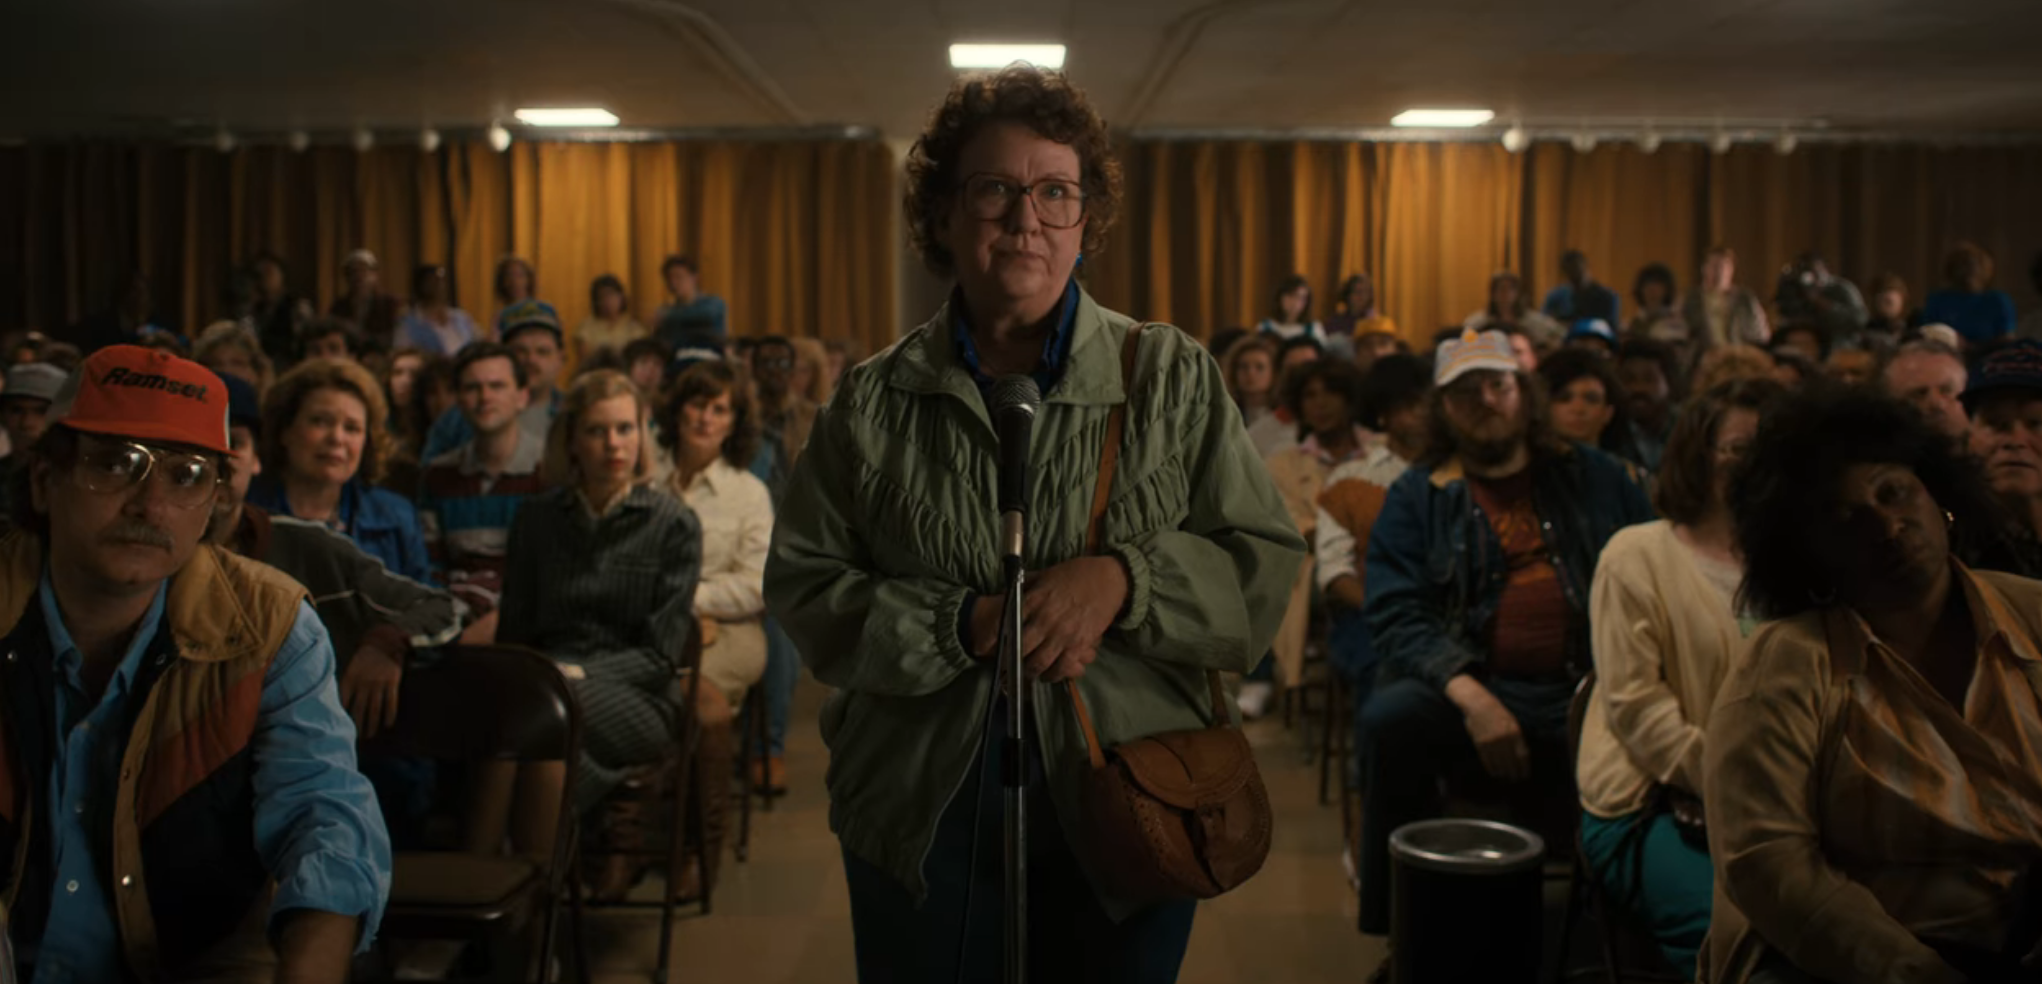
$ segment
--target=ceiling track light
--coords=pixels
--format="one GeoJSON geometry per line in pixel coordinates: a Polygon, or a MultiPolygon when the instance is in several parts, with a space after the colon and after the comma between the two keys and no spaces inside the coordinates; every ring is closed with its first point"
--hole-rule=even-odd
{"type": "Polygon", "coordinates": [[[214,134],[213,143],[215,149],[222,154],[231,153],[237,145],[237,139],[234,134],[222,125],[214,134]]]}
{"type": "Polygon", "coordinates": [[[375,146],[375,137],[372,131],[365,126],[359,126],[352,131],[351,144],[358,153],[368,153],[375,146]]]}
{"type": "Polygon", "coordinates": [[[441,145],[442,141],[441,133],[429,125],[422,128],[419,134],[419,147],[423,153],[429,155],[435,153],[441,145]]]}
{"type": "Polygon", "coordinates": [[[292,130],[286,137],[286,144],[291,151],[301,153],[307,150],[311,143],[311,137],[305,130],[292,130]]]}
{"type": "Polygon", "coordinates": [[[1733,139],[1729,133],[1719,130],[1709,140],[1710,149],[1717,155],[1724,155],[1729,152],[1733,144],[1733,139]]]}
{"type": "Polygon", "coordinates": [[[1662,144],[1662,138],[1656,130],[1648,129],[1641,134],[1636,143],[1637,148],[1644,154],[1649,155],[1654,154],[1662,144]]]}
{"type": "Polygon", "coordinates": [[[1501,142],[1506,151],[1513,154],[1523,153],[1531,145],[1531,138],[1521,123],[1512,126],[1502,134],[1501,142]]]}
{"type": "Polygon", "coordinates": [[[508,129],[499,122],[493,122],[490,126],[487,133],[487,140],[490,147],[498,153],[507,152],[512,142],[512,136],[508,129]]]}
{"type": "Polygon", "coordinates": [[[1598,138],[1593,132],[1583,131],[1574,135],[1571,142],[1574,150],[1582,154],[1589,154],[1595,150],[1599,142],[1598,138]]]}
{"type": "Polygon", "coordinates": [[[1782,156],[1792,155],[1798,145],[1798,139],[1795,134],[1790,131],[1784,131],[1776,137],[1773,145],[1775,152],[1782,156]]]}

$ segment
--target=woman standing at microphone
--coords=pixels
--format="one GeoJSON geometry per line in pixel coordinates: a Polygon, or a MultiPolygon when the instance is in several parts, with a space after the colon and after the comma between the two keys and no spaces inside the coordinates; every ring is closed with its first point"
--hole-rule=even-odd
{"type": "Polygon", "coordinates": [[[907,159],[906,219],[926,265],[956,283],[947,304],[890,350],[850,372],[820,419],[783,504],[766,573],[766,597],[818,679],[837,689],[823,710],[832,824],[844,852],[861,981],[938,982],[998,980],[1002,968],[1001,801],[997,742],[979,742],[996,701],[994,673],[1001,595],[996,437],[986,399],[995,378],[1028,374],[1044,395],[1033,425],[1025,555],[1029,571],[1021,651],[1035,685],[1030,763],[1030,964],[1035,980],[1145,984],[1175,980],[1195,910],[1189,901],[1142,906],[1102,894],[1072,831],[1088,752],[1061,681],[1077,678],[1107,747],[1156,733],[1207,725],[1205,670],[1247,671],[1276,633],[1304,548],[1265,469],[1255,457],[1214,361],[1197,342],[1172,327],[1152,324],[1139,335],[1131,392],[1122,383],[1120,356],[1133,320],[1098,306],[1072,278],[1082,252],[1102,249],[1122,191],[1105,124],[1061,75],[1022,65],[958,81],[907,159]],[[1085,556],[1086,530],[1109,412],[1125,399],[1128,413],[1099,553],[1085,556]]]}

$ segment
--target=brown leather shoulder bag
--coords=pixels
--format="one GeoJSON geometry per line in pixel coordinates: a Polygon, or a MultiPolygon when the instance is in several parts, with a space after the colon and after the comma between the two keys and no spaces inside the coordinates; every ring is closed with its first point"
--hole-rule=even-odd
{"type": "MultiPolygon", "coordinates": [[[[1075,679],[1066,685],[1088,749],[1091,768],[1085,782],[1079,839],[1117,896],[1144,901],[1212,898],[1240,885],[1262,868],[1271,844],[1272,817],[1267,793],[1245,734],[1232,725],[1219,673],[1207,670],[1213,724],[1206,728],[1153,735],[1104,750],[1075,679]]],[[[1126,406],[1132,394],[1138,338],[1143,324],[1130,328],[1122,352],[1124,398],[1109,417],[1087,535],[1087,554],[1097,553],[1125,426],[1126,406]]]]}

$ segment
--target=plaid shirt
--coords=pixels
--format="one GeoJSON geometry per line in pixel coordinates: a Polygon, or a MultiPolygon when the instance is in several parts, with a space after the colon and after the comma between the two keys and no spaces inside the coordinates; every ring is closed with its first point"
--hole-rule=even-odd
{"type": "Polygon", "coordinates": [[[2016,878],[2042,857],[2042,582],[1957,567],[1954,588],[1964,593],[1978,639],[1976,668],[1960,713],[1849,609],[1838,607],[1766,625],[1726,680],[1706,733],[1705,797],[1718,889],[1700,980],[1712,984],[1746,980],[1769,945],[1813,977],[1840,982],[1944,981],[1950,973],[1924,939],[1998,952],[2012,922],[2016,878]]]}
{"type": "Polygon", "coordinates": [[[477,457],[474,439],[428,462],[422,474],[418,510],[428,553],[444,584],[468,605],[474,618],[496,610],[501,590],[510,527],[523,500],[548,488],[539,473],[546,442],[539,435],[521,431],[518,447],[500,474],[487,474],[477,457]]]}

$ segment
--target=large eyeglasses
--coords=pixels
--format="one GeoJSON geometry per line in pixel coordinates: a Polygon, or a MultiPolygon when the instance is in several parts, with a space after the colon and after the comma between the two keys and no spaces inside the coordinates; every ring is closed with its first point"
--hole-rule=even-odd
{"type": "Polygon", "coordinates": [[[962,198],[965,211],[972,218],[983,221],[1002,221],[1010,214],[1018,199],[1026,197],[1032,200],[1038,220],[1046,227],[1061,229],[1074,227],[1083,220],[1085,195],[1079,183],[1060,179],[1046,179],[1031,185],[1023,185],[1007,177],[980,173],[967,178],[962,187],[962,198]]]}
{"type": "Polygon", "coordinates": [[[90,491],[109,494],[126,492],[155,475],[167,500],[179,508],[192,508],[206,503],[222,479],[217,459],[210,456],[150,447],[131,442],[91,441],[81,447],[75,473],[80,483],[90,491]]]}

